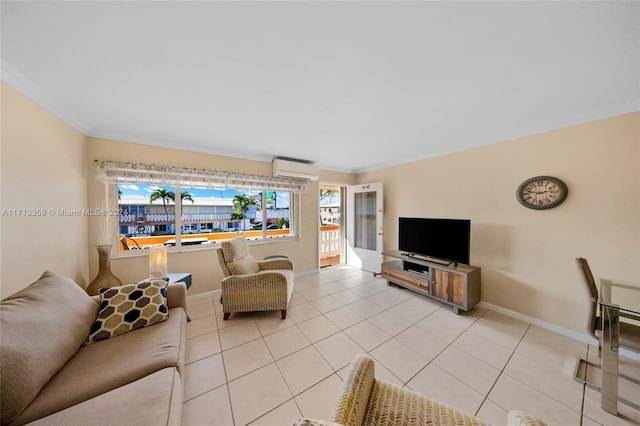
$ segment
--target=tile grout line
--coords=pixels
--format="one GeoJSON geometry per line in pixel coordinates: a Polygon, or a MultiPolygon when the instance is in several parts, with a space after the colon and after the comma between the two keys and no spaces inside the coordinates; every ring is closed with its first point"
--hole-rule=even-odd
{"type": "Polygon", "coordinates": [[[509,410],[499,405],[495,402],[490,400],[489,396],[502,375],[505,374],[504,372],[507,366],[511,360],[517,349],[520,344],[524,338],[531,326],[531,324],[529,324],[517,344],[514,348],[511,354],[500,371],[494,382],[490,388],[487,392],[483,400],[475,414],[479,412],[486,401],[488,400],[494,404],[508,412],[509,410]]]}
{"type": "MultiPolygon", "coordinates": [[[[220,331],[230,327],[219,328],[219,320],[217,316],[218,307],[214,299],[213,303],[214,319],[216,322],[216,330],[192,336],[190,338],[196,338],[214,332],[218,333],[217,340],[220,347],[220,352],[224,374],[225,384],[229,401],[229,406],[232,420],[235,425],[235,418],[231,399],[228,386],[228,377],[226,369],[225,357],[224,353],[232,349],[261,339],[266,347],[272,359],[268,364],[274,363],[280,376],[284,382],[289,393],[292,397],[278,405],[269,409],[251,421],[253,422],[273,412],[293,399],[296,408],[303,417],[306,416],[296,398],[329,378],[334,374],[342,381],[339,371],[346,367],[334,368],[325,355],[318,349],[317,344],[341,333],[342,333],[352,342],[360,347],[360,345],[345,331],[366,321],[370,325],[388,334],[390,337],[367,351],[362,348],[364,352],[370,355],[374,351],[394,339],[399,335],[414,327],[428,334],[432,334],[417,324],[433,315],[444,308],[447,304],[441,304],[437,308],[426,315],[416,320],[408,321],[404,318],[390,311],[392,309],[401,304],[416,298],[416,295],[412,295],[387,307],[381,306],[370,299],[389,290],[385,287],[366,296],[363,296],[353,291],[349,288],[344,287],[342,290],[330,292],[323,290],[327,294],[309,300],[297,292],[301,302],[300,304],[305,303],[320,313],[297,323],[291,315],[292,324],[284,328],[266,333],[258,326],[258,320],[253,314],[250,318],[253,322],[259,333],[259,337],[244,343],[222,350],[222,337],[220,331]],[[305,385],[305,389],[302,390],[295,396],[291,390],[291,386],[287,381],[271,349],[266,341],[266,337],[287,329],[295,325],[298,332],[302,334],[309,343],[303,347],[299,348],[288,354],[280,358],[281,359],[290,356],[307,349],[311,346],[319,354],[321,358],[331,369],[332,373],[309,385],[305,385]],[[305,334],[299,324],[323,317],[336,327],[337,331],[332,331],[326,336],[323,331],[317,334],[324,337],[314,342],[305,334]],[[316,307],[312,302],[325,297],[331,297],[341,303],[340,299],[333,297],[335,294],[344,291],[348,291],[359,297],[359,299],[328,310],[324,312],[316,307]],[[371,319],[384,313],[387,313],[408,322],[407,326],[398,331],[389,332],[381,327],[371,319]],[[333,312],[343,308],[349,309],[357,315],[362,318],[358,321],[345,327],[342,327],[327,315],[333,312]],[[361,301],[367,301],[382,310],[373,315],[363,316],[350,306],[361,301]]],[[[488,398],[501,378],[507,376],[553,400],[571,410],[576,411],[576,410],[543,391],[541,391],[523,382],[519,379],[505,372],[509,364],[513,359],[518,349],[523,343],[527,335],[532,329],[533,324],[525,322],[527,326],[514,348],[510,350],[509,357],[499,371],[497,376],[487,391],[483,393],[483,399],[475,413],[476,417],[487,401],[490,401],[498,407],[505,409],[488,398]]],[[[452,338],[447,338],[446,345],[427,361],[429,361],[407,380],[403,381],[398,378],[399,382],[403,383],[403,387],[410,389],[407,384],[423,371],[428,365],[436,365],[434,361],[445,351],[452,347],[494,368],[494,366],[470,353],[466,350],[456,346],[455,343],[461,336],[468,332],[471,327],[483,318],[487,317],[490,309],[487,309],[461,330],[452,338]]],[[[375,281],[370,279],[363,283],[345,274],[346,278],[342,278],[337,275],[331,277],[332,279],[325,281],[321,279],[309,280],[310,286],[304,290],[315,288],[322,290],[322,286],[329,285],[348,279],[358,283],[357,287],[366,285],[375,281]]],[[[586,393],[586,386],[583,385],[581,392],[582,400],[578,412],[580,416],[580,424],[583,423],[585,415],[585,405],[587,400],[586,393]]],[[[239,379],[260,369],[265,367],[266,365],[245,373],[233,380],[239,379]]],[[[219,389],[221,385],[189,399],[190,401],[202,395],[215,389],[219,389]]],[[[380,363],[392,376],[397,378],[396,373],[388,369],[384,364],[380,363]]],[[[321,325],[318,329],[314,327],[310,328],[312,334],[318,330],[323,330],[321,325]]],[[[204,357],[198,360],[194,360],[190,364],[218,354],[216,353],[204,357]]],[[[410,347],[411,351],[421,356],[423,354],[410,347]]],[[[458,380],[455,376],[443,369],[445,373],[458,380]]],[[[464,382],[460,381],[471,389],[479,393],[464,382]]],[[[242,324],[233,324],[231,327],[242,324]]],[[[541,343],[534,339],[533,339],[534,342],[541,343]]],[[[393,327],[389,330],[395,330],[393,327]]],[[[542,344],[547,345],[543,341],[542,344]]],[[[183,400],[183,404],[187,402],[183,400]]]]}

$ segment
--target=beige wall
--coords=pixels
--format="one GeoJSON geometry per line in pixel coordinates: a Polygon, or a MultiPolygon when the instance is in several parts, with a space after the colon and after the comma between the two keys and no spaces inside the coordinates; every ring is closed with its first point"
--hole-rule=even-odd
{"type": "Polygon", "coordinates": [[[397,249],[397,220],[399,216],[469,218],[472,222],[471,262],[482,268],[482,300],[536,318],[578,331],[585,331],[586,291],[577,270],[575,258],[581,255],[589,260],[595,275],[618,278],[640,282],[640,112],[502,143],[358,175],[358,183],[383,181],[385,192],[385,250],[397,249]],[[535,211],[522,207],[515,198],[516,189],[523,180],[538,175],[551,175],[563,179],[569,187],[569,196],[561,206],[548,211],[535,211]]]}
{"type": "MultiPolygon", "coordinates": [[[[472,222],[472,263],[483,267],[482,300],[520,313],[575,330],[583,331],[586,294],[575,266],[575,256],[587,256],[596,274],[640,282],[640,112],[489,146],[358,175],[321,171],[320,183],[345,184],[382,181],[385,189],[385,250],[397,247],[397,217],[403,216],[471,218],[472,222]],[[561,177],[569,186],[569,197],[562,206],[546,212],[524,209],[515,199],[515,188],[528,177],[545,174],[561,177]]],[[[6,85],[2,85],[1,208],[79,209],[96,207],[104,198],[104,185],[95,183],[95,159],[146,162],[270,175],[272,167],[267,163],[91,138],[81,134],[6,85]]],[[[94,248],[100,229],[100,218],[48,216],[42,217],[2,217],[0,222],[2,239],[0,296],[5,297],[29,284],[47,269],[62,273],[85,285],[97,272],[97,255],[94,248]]],[[[312,190],[301,198],[301,241],[253,245],[251,249],[256,258],[280,252],[294,259],[297,273],[318,268],[318,182],[312,183],[312,190]]],[[[192,294],[218,289],[222,276],[213,249],[169,254],[170,270],[193,272],[192,294]]],[[[112,270],[127,283],[147,276],[147,256],[113,259],[112,270]]]]}
{"type": "Polygon", "coordinates": [[[8,86],[2,83],[1,90],[1,209],[43,209],[47,216],[16,216],[2,215],[0,220],[1,244],[1,274],[0,298],[4,298],[35,281],[45,270],[51,270],[70,277],[85,286],[88,280],[87,239],[88,220],[84,217],[70,216],[59,216],[50,213],[50,209],[82,209],[87,207],[85,159],[86,137],[8,86]]]}
{"type": "MultiPolygon", "coordinates": [[[[272,175],[271,163],[211,155],[171,149],[167,149],[102,139],[89,138],[87,167],[88,171],[89,203],[94,203],[104,199],[105,184],[95,183],[95,160],[127,161],[221,170],[230,170],[235,172],[266,175],[272,175]]],[[[301,226],[300,240],[292,241],[283,241],[267,244],[251,244],[251,251],[254,256],[260,259],[272,254],[285,254],[294,262],[296,273],[317,269],[319,260],[318,236],[319,228],[319,205],[318,182],[312,182],[310,192],[301,196],[300,210],[298,216],[301,226]]],[[[193,276],[193,284],[189,294],[194,294],[219,289],[222,275],[214,248],[210,248],[178,253],[169,253],[168,270],[178,272],[191,272],[193,276]]],[[[148,257],[144,255],[129,257],[135,253],[129,252],[126,257],[114,258],[112,262],[112,271],[125,282],[134,282],[148,276],[148,257]]],[[[90,226],[90,246],[96,243],[100,229],[100,218],[92,218],[90,226]]],[[[356,177],[344,173],[322,172],[321,177],[341,181],[353,181],[356,177]]],[[[97,253],[90,249],[90,269],[92,274],[97,273],[97,253]]],[[[115,198],[115,191],[111,189],[111,194],[115,198]]]]}

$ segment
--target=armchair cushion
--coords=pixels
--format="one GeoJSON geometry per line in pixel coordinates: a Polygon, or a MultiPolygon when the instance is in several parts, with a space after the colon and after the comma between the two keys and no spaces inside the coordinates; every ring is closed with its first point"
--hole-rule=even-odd
{"type": "Polygon", "coordinates": [[[258,264],[249,252],[247,241],[242,235],[222,242],[221,248],[225,263],[231,275],[244,275],[257,273],[260,269],[258,264]]]}

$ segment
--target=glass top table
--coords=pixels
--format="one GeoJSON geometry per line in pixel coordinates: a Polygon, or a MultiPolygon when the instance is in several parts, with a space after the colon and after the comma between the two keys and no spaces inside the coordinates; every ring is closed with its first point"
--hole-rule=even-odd
{"type": "Polygon", "coordinates": [[[604,278],[600,278],[600,295],[599,302],[601,306],[605,306],[617,309],[621,312],[625,312],[632,315],[640,317],[640,284],[638,284],[604,278]]]}
{"type": "Polygon", "coordinates": [[[599,278],[600,289],[598,302],[600,306],[602,323],[602,328],[600,337],[602,349],[602,375],[601,408],[612,414],[617,415],[618,389],[618,361],[620,316],[640,321],[640,284],[604,278],[599,278]]]}

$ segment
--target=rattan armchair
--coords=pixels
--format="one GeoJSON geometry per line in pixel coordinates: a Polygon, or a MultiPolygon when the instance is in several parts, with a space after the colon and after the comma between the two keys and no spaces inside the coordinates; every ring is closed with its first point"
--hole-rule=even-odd
{"type": "Polygon", "coordinates": [[[246,237],[239,236],[222,242],[221,248],[217,250],[218,258],[223,273],[225,277],[221,283],[224,320],[228,319],[231,313],[238,312],[246,312],[280,310],[282,319],[286,319],[286,311],[293,291],[294,283],[293,264],[288,258],[279,258],[271,260],[256,261],[250,253],[246,237]]]}
{"type": "MultiPolygon", "coordinates": [[[[397,425],[463,425],[467,426],[488,425],[489,423],[403,387],[375,378],[375,367],[373,358],[365,354],[357,354],[348,369],[330,421],[303,418],[294,423],[295,426],[326,426],[397,425]]],[[[510,426],[544,426],[544,423],[524,412],[517,410],[513,410],[509,412],[506,424],[510,426]]]]}

